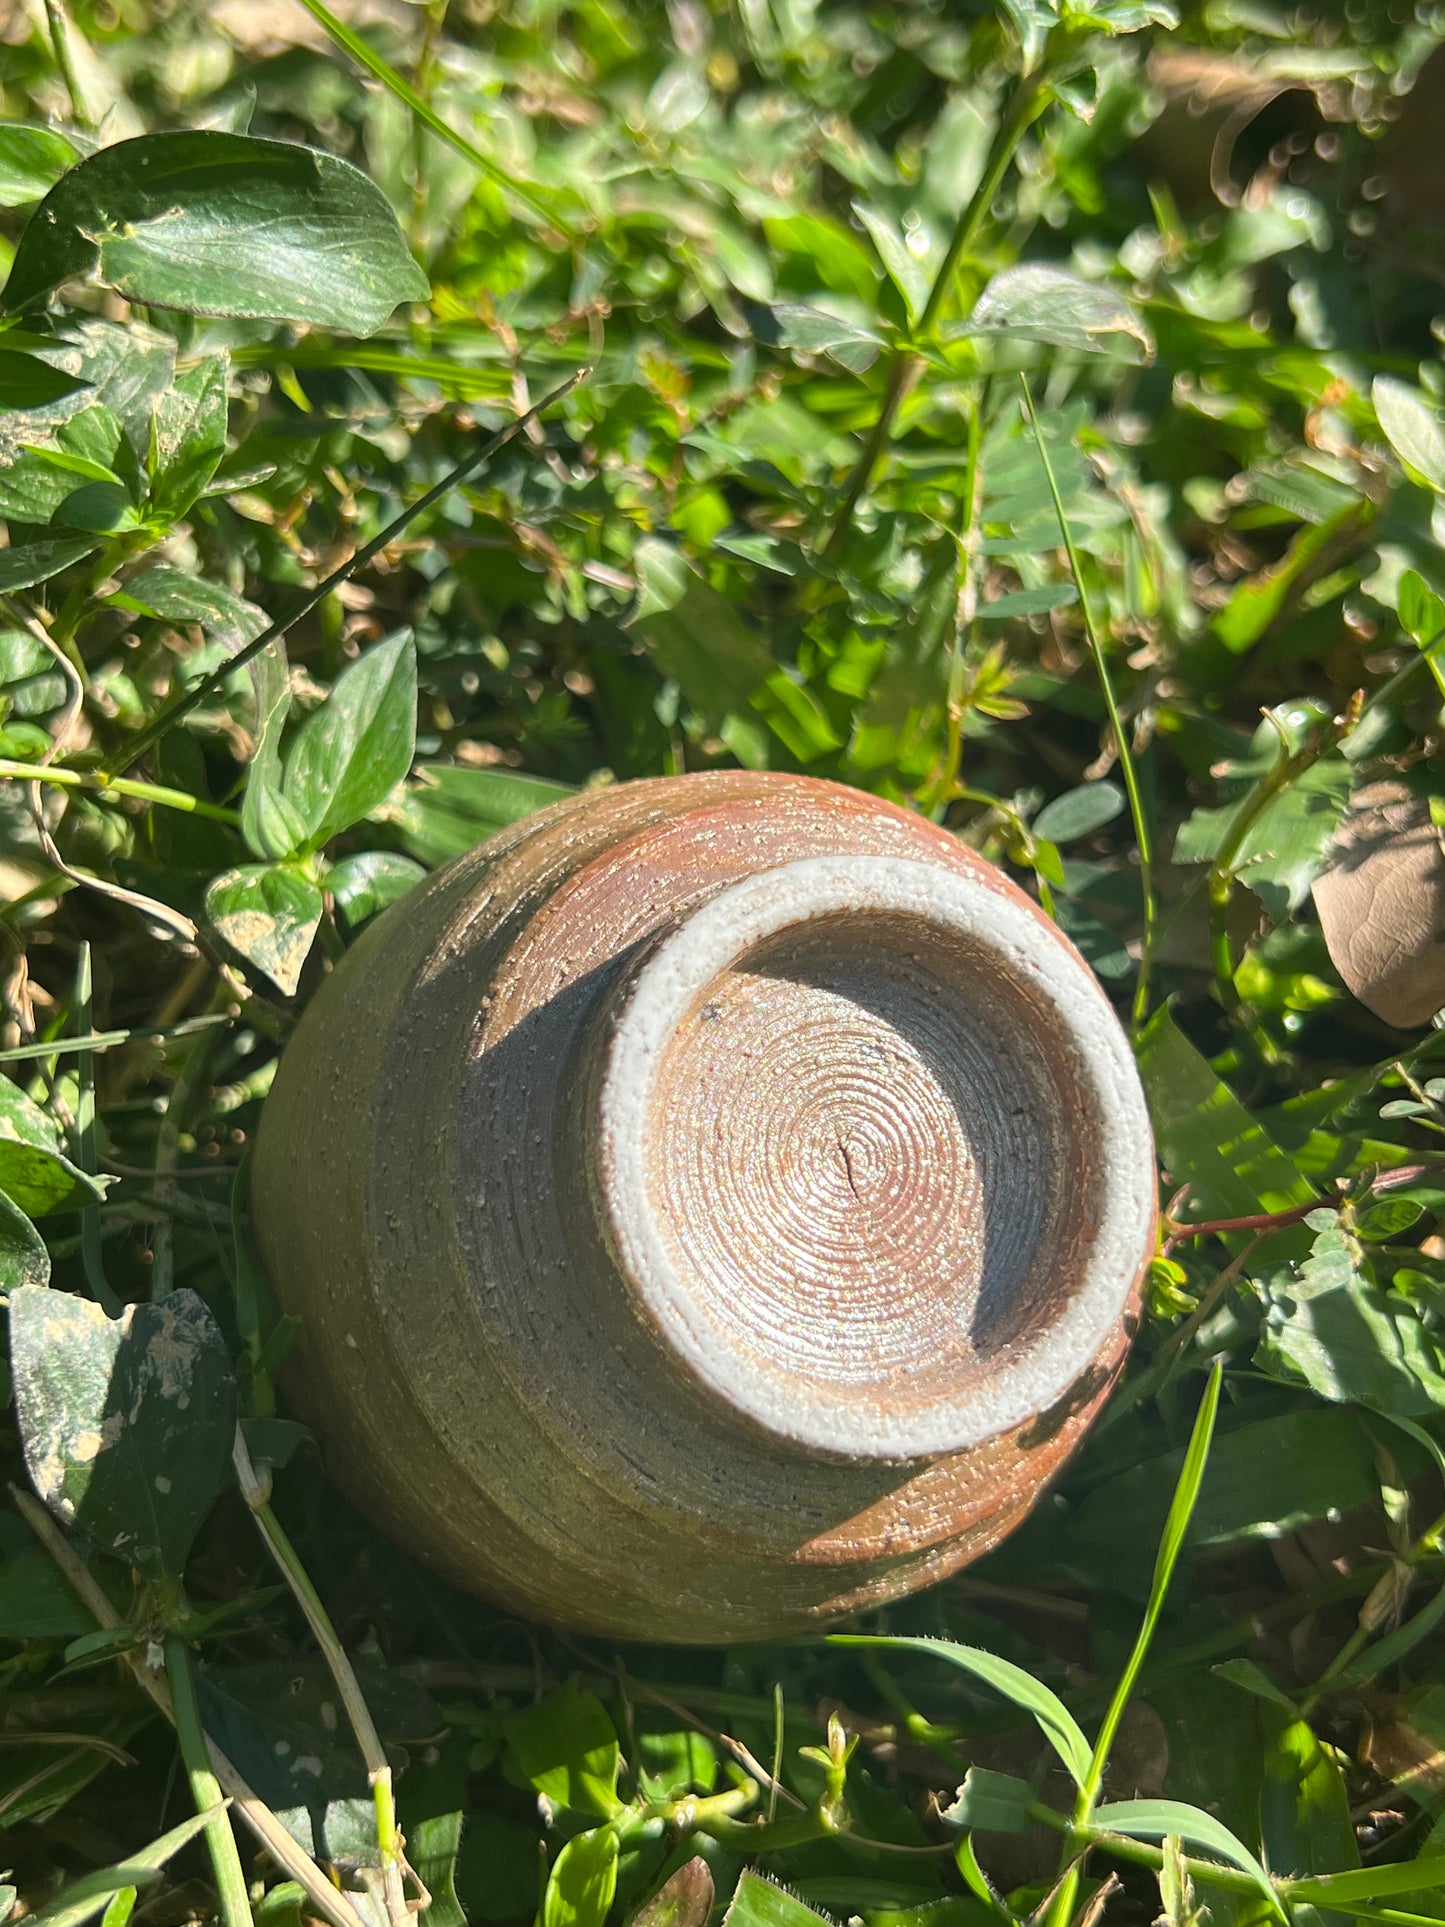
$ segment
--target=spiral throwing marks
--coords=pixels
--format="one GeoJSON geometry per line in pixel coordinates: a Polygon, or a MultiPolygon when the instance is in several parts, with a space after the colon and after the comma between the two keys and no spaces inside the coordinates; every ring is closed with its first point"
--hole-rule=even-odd
{"type": "Polygon", "coordinates": [[[1128,1047],[1103,995],[1072,947],[1019,891],[945,832],[873,798],[808,779],[736,773],[618,786],[544,812],[441,872],[359,944],[323,990],[286,1055],[259,1149],[256,1182],[262,1241],[284,1303],[303,1320],[305,1360],[294,1381],[340,1479],[394,1531],[463,1583],[540,1616],[625,1635],[680,1639],[759,1637],[909,1590],[978,1555],[1015,1523],[1078,1438],[1122,1357],[1123,1323],[1153,1237],[1154,1175],[1147,1120],[1128,1047]]]}

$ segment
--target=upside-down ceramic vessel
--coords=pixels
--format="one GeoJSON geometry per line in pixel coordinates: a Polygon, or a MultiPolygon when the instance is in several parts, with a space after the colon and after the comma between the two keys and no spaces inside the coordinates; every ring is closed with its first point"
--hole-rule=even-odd
{"type": "Polygon", "coordinates": [[[396,1537],[465,1587],[541,1619],[611,1636],[694,1641],[770,1637],[913,1591],[982,1554],[1019,1522],[1080,1438],[1117,1370],[1155,1222],[1155,1172],[1145,1105],[1126,1039],[1087,965],[1026,895],[949,833],[877,798],[810,778],[734,772],[629,783],[576,796],[519,823],[438,872],[366,932],[324,984],[285,1051],[258,1143],[253,1190],[261,1249],[283,1304],[302,1327],[289,1387],[340,1484],[396,1537]]]}

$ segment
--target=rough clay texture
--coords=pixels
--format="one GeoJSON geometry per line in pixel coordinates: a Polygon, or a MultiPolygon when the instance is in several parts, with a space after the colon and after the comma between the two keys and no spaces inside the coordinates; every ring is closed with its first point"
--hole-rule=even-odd
{"type": "Polygon", "coordinates": [[[258,1143],[253,1191],[262,1250],[284,1307],[302,1322],[290,1394],[322,1438],[332,1474],[378,1522],[461,1585],[536,1617],[619,1637],[688,1641],[766,1638],[915,1590],[980,1555],[1016,1525],[1081,1437],[1121,1361],[1139,1273],[1153,1245],[1153,1164],[1141,1099],[1103,997],[1064,938],[1004,877],[941,829],[865,794],[802,777],[732,772],[622,785],[554,805],[442,870],[365,934],[318,994],[284,1055],[258,1143]],[[734,886],[788,864],[843,857],[929,865],[997,898],[1011,929],[1027,914],[1037,959],[1012,970],[996,945],[884,901],[782,921],[703,982],[633,1076],[617,1053],[660,986],[648,967],[671,944],[686,964],[687,918],[734,886]],[[886,1449],[950,1404],[962,1411],[1033,1359],[1047,1406],[964,1448],[902,1458],[886,1449]],[[1052,974],[1084,1002],[1082,1042],[1038,986],[1052,974]],[[612,1137],[623,1114],[642,1124],[643,1156],[621,1173],[612,1137]],[[1056,1397],[1058,1333],[1093,1334],[1056,1397]],[[796,1425],[766,1387],[797,1385],[796,1425]]]}

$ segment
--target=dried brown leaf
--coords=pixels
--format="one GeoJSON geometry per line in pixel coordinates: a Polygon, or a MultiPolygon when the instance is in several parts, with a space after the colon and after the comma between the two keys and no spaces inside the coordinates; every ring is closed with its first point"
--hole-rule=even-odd
{"type": "Polygon", "coordinates": [[[1445,853],[1425,802],[1403,784],[1393,780],[1374,783],[1359,790],[1335,841],[1335,865],[1315,882],[1312,893],[1330,955],[1350,991],[1383,1021],[1401,1029],[1424,1025],[1445,1003],[1445,853]]]}

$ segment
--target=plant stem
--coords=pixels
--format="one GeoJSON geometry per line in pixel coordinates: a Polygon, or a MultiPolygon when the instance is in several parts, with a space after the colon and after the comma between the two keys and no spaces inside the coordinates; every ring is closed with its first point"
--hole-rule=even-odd
{"type": "MultiPolygon", "coordinates": [[[[198,1814],[216,1807],[224,1799],[209,1760],[189,1650],[179,1635],[167,1634],[164,1644],[166,1671],[178,1740],[198,1814]]],[[[254,1927],[247,1886],[229,1816],[223,1806],[206,1825],[206,1836],[216,1883],[221,1917],[226,1927],[254,1927]]]]}
{"type": "Polygon", "coordinates": [[[584,366],[492,436],[324,579],[307,592],[288,616],[273,622],[220,667],[191,688],[171,698],[107,766],[106,774],[113,788],[116,778],[173,726],[219,688],[237,668],[243,667],[285,634],[338,587],[379,554],[407,528],[411,522],[450,493],[527,428],[529,424],[582,383],[592,371],[584,366]]]}
{"type": "MultiPolygon", "coordinates": [[[[1043,108],[1050,69],[1047,61],[1022,78],[1006,114],[996,130],[979,182],[957,221],[947,249],[918,320],[916,336],[927,337],[951,288],[958,264],[976,240],[1024,134],[1043,108]]],[[[880,411],[847,485],[823,553],[835,557],[845,544],[855,511],[890,440],[893,422],[899,407],[926,366],[926,357],[907,345],[896,352],[889,371],[880,411]]]]}
{"type": "Polygon", "coordinates": [[[138,780],[107,775],[103,770],[78,770],[62,765],[38,765],[0,758],[0,779],[44,783],[101,794],[116,794],[234,826],[240,825],[239,813],[175,789],[138,780]]]}
{"type": "MultiPolygon", "coordinates": [[[[366,1927],[346,1896],[333,1886],[219,1749],[208,1737],[205,1742],[209,1763],[227,1797],[278,1865],[303,1887],[316,1913],[335,1927],[366,1927]]],[[[111,1630],[122,1624],[119,1614],[44,1507],[29,1493],[10,1485],[11,1499],[101,1629],[111,1630]]],[[[166,1682],[138,1651],[122,1655],[138,1685],[168,1721],[175,1725],[176,1715],[166,1682]]]]}
{"type": "Polygon", "coordinates": [[[347,1654],[308,1573],[269,1504],[270,1481],[257,1475],[239,1425],[234,1436],[233,1458],[242,1494],[272,1557],[293,1593],[332,1675],[363,1758],[373,1795],[385,1901],[391,1927],[409,1927],[403,1876],[405,1864],[402,1841],[397,1825],[391,1766],[347,1654]]]}
{"type": "Polygon", "coordinates": [[[70,104],[72,117],[77,127],[87,130],[93,125],[82,86],[79,81],[69,37],[69,27],[60,0],[45,0],[48,28],[55,59],[65,85],[70,104]]]}
{"type": "Polygon", "coordinates": [[[1135,830],[1143,905],[1143,926],[1138,974],[1132,1008],[1132,1028],[1137,1036],[1148,1013],[1150,972],[1156,939],[1157,907],[1154,890],[1152,832],[1109,673],[1102,637],[1096,623],[1079,558],[1026,376],[1020,376],[1026,414],[1033,432],[1052,498],[1119,761],[1135,830]]]}
{"type": "MultiPolygon", "coordinates": [[[[90,1177],[98,1172],[98,1152],[95,1118],[95,1066],[90,1054],[82,1051],[77,1060],[76,1149],[78,1166],[90,1177]]],[[[92,1293],[109,1318],[121,1316],[121,1302],[110,1287],[104,1268],[99,1205],[90,1203],[81,1211],[81,1245],[83,1268],[92,1293]]],[[[83,941],[79,947],[76,975],[76,1020],[88,1034],[92,1027],[92,962],[90,944],[83,941]]]]}

